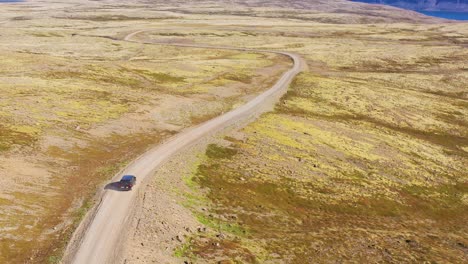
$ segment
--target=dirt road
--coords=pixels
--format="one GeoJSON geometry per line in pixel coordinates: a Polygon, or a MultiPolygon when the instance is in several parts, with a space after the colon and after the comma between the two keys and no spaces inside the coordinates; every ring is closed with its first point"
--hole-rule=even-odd
{"type": "MultiPolygon", "coordinates": [[[[202,138],[213,134],[231,125],[246,122],[253,117],[270,108],[286,90],[293,78],[304,68],[305,64],[299,56],[293,53],[274,51],[248,49],[229,47],[220,47],[203,45],[154,43],[143,42],[147,44],[169,45],[173,46],[199,48],[221,49],[275,53],[290,57],[294,63],[293,67],[282,76],[275,85],[246,104],[218,117],[180,133],[163,144],[156,147],[141,156],[115,177],[115,180],[123,174],[131,174],[137,176],[139,182],[131,192],[122,192],[111,190],[107,190],[103,193],[101,201],[94,210],[92,210],[75,233],[65,255],[63,262],[67,263],[90,264],[115,263],[119,244],[131,214],[132,204],[138,193],[144,186],[143,182],[154,174],[154,171],[174,154],[195,143],[202,138]]],[[[124,40],[131,41],[134,36],[144,31],[139,31],[126,36],[124,40]]]]}

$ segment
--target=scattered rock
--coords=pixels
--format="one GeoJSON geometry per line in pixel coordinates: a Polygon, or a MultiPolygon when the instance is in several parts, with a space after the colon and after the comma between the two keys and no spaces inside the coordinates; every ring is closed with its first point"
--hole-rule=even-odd
{"type": "Polygon", "coordinates": [[[183,238],[179,235],[177,235],[176,238],[177,241],[182,243],[183,242],[183,238]]]}
{"type": "Polygon", "coordinates": [[[213,242],[212,245],[212,246],[219,247],[220,245],[221,244],[217,242],[213,242]]]}
{"type": "Polygon", "coordinates": [[[415,241],[410,239],[406,239],[405,241],[408,245],[412,246],[416,246],[419,244],[415,241]]]}
{"type": "Polygon", "coordinates": [[[145,243],[141,242],[141,246],[144,246],[144,244],[145,243]]]}

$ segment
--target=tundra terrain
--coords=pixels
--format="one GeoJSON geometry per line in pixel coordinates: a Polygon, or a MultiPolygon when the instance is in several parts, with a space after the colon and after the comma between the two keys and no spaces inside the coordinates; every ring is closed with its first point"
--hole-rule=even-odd
{"type": "Polygon", "coordinates": [[[70,4],[43,4],[21,3],[2,6],[2,29],[0,41],[0,94],[0,263],[47,262],[58,262],[63,247],[74,229],[93,202],[92,195],[126,164],[152,146],[186,128],[200,123],[243,103],[271,85],[290,65],[290,61],[279,56],[260,53],[167,47],[126,42],[118,39],[140,28],[139,19],[153,25],[177,18],[164,12],[153,12],[128,20],[122,13],[116,16],[98,13],[104,6],[77,6],[70,4]],[[91,9],[94,15],[87,17],[91,9]],[[73,11],[73,17],[68,16],[73,11]]]}
{"type": "Polygon", "coordinates": [[[275,109],[241,130],[233,131],[203,143],[164,166],[156,175],[141,198],[141,207],[134,217],[134,227],[127,245],[126,263],[173,263],[177,261],[199,263],[324,263],[344,261],[359,262],[434,262],[463,263],[467,261],[468,179],[466,168],[468,161],[468,64],[468,30],[464,23],[431,23],[333,24],[312,22],[299,19],[279,22],[256,16],[259,11],[253,9],[251,17],[245,15],[235,24],[211,20],[210,25],[196,26],[190,30],[184,25],[172,33],[149,32],[139,38],[149,40],[227,45],[232,43],[244,47],[284,50],[300,54],[307,62],[309,70],[299,75],[275,109]],[[189,34],[175,32],[194,32],[189,34]]]}
{"type": "Polygon", "coordinates": [[[468,250],[467,232],[468,208],[466,165],[468,161],[468,27],[462,23],[451,23],[394,8],[342,1],[128,1],[44,1],[1,4],[0,23],[0,213],[0,263],[58,263],[70,236],[89,208],[94,205],[93,195],[104,187],[110,178],[138,155],[184,129],[203,122],[244,103],[273,84],[290,65],[290,61],[280,56],[260,53],[152,45],[142,42],[188,43],[289,51],[301,55],[310,67],[296,79],[275,110],[246,127],[205,141],[176,157],[159,170],[141,195],[123,257],[127,263],[226,262],[283,262],[290,263],[348,261],[413,262],[429,261],[458,263],[467,262],[468,250]],[[145,29],[130,42],[123,41],[124,36],[145,29]]]}

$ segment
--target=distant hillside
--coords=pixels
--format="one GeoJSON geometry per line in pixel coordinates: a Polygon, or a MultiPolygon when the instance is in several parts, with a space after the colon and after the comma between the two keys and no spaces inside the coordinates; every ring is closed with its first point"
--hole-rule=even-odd
{"type": "MultiPolygon", "coordinates": [[[[410,10],[397,8],[387,5],[373,5],[345,0],[193,0],[189,1],[183,0],[171,0],[171,8],[165,9],[168,11],[187,14],[196,14],[211,15],[215,14],[222,15],[250,16],[300,20],[331,24],[365,24],[388,23],[404,22],[405,23],[436,23],[441,21],[436,18],[429,17],[410,10]],[[191,8],[181,8],[187,5],[191,8]],[[197,2],[196,6],[190,3],[197,2]]],[[[153,6],[154,0],[138,0],[153,6]]]]}
{"type": "Polygon", "coordinates": [[[468,0],[353,0],[351,1],[379,4],[385,4],[403,8],[415,10],[436,11],[445,11],[464,12],[468,12],[468,0]]]}

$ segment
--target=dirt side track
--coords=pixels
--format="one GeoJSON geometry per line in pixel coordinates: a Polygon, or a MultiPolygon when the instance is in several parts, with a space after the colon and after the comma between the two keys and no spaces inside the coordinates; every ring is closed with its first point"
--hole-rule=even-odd
{"type": "MultiPolygon", "coordinates": [[[[145,183],[154,173],[156,169],[175,154],[194,144],[204,137],[212,135],[233,125],[246,124],[262,113],[270,109],[274,104],[286,91],[292,79],[306,67],[304,62],[299,55],[286,52],[228,47],[188,44],[174,44],[147,42],[141,44],[150,44],[209,49],[221,49],[280,54],[289,57],[294,62],[293,67],[285,73],[271,88],[244,105],[195,127],[185,130],[162,144],[150,150],[134,161],[113,179],[117,180],[122,174],[131,174],[137,176],[139,183],[135,186],[133,191],[127,192],[120,192],[109,190],[103,191],[99,194],[101,198],[99,203],[90,211],[75,232],[66,250],[62,263],[85,263],[90,264],[115,263],[119,261],[121,242],[125,233],[124,228],[130,222],[132,210],[132,204],[136,199],[139,192],[143,190],[145,183]]],[[[124,41],[132,41],[133,37],[146,31],[138,31],[125,36],[124,41]]]]}

